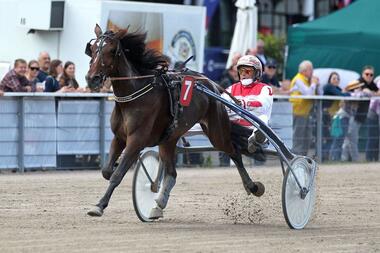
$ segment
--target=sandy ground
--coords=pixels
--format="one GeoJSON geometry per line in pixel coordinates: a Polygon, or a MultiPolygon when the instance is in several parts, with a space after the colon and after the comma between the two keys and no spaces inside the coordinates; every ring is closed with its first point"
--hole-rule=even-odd
{"type": "Polygon", "coordinates": [[[0,252],[176,252],[380,252],[380,164],[339,164],[320,166],[318,181],[319,193],[314,216],[306,228],[300,231],[290,230],[285,223],[281,207],[281,186],[282,176],[280,167],[262,167],[255,169],[249,169],[249,173],[265,184],[267,189],[265,195],[260,199],[246,195],[237,172],[234,168],[204,169],[179,169],[177,182],[166,210],[164,219],[153,223],[141,223],[134,212],[131,195],[132,172],[127,173],[127,177],[115,192],[110,204],[102,218],[87,217],[86,212],[104,192],[107,182],[103,180],[99,171],[31,172],[23,174],[0,173],[0,252]]]}

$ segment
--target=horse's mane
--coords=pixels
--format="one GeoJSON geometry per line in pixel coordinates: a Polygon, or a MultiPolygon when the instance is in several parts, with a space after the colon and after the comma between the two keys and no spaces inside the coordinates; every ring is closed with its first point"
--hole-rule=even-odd
{"type": "Polygon", "coordinates": [[[128,33],[120,40],[122,48],[126,57],[128,61],[132,63],[135,68],[140,72],[143,73],[147,71],[156,69],[160,65],[168,65],[168,57],[162,54],[154,49],[147,48],[145,42],[147,35],[146,33],[132,32],[133,33],[128,33]]]}

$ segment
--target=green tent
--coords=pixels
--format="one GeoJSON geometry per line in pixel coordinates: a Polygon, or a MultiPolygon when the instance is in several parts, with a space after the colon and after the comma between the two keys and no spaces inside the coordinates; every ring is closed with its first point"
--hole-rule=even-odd
{"type": "Polygon", "coordinates": [[[333,13],[310,22],[290,27],[288,33],[288,57],[286,65],[286,77],[290,78],[297,73],[299,63],[303,60],[307,59],[312,61],[315,68],[338,68],[352,70],[361,73],[363,65],[374,65],[376,73],[380,73],[380,0],[358,0],[347,7],[333,13]]]}

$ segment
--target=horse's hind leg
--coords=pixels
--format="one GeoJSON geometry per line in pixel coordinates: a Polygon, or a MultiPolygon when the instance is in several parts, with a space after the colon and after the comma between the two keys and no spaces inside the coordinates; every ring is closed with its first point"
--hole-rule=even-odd
{"type": "Polygon", "coordinates": [[[102,174],[105,179],[108,180],[110,179],[113,172],[114,167],[115,163],[119,157],[126,145],[126,142],[120,139],[115,136],[112,140],[110,148],[109,157],[108,161],[107,162],[103,167],[102,170],[102,174]]]}
{"type": "Polygon", "coordinates": [[[132,139],[131,137],[125,150],[124,156],[122,158],[120,163],[110,178],[109,185],[104,195],[97,204],[95,208],[91,209],[87,214],[91,216],[102,216],[103,210],[107,207],[112,194],[114,190],[120,183],[130,167],[134,164],[138,157],[142,148],[139,144],[138,138],[139,134],[138,134],[132,139]]]}
{"type": "Polygon", "coordinates": [[[170,193],[176,182],[177,173],[175,167],[175,155],[177,139],[164,144],[159,146],[159,154],[164,170],[164,177],[163,182],[156,200],[157,206],[152,209],[150,214],[150,218],[152,219],[163,218],[163,210],[167,205],[169,199],[170,193]]]}
{"type": "Polygon", "coordinates": [[[252,193],[253,194],[258,197],[264,194],[265,188],[263,184],[259,182],[253,182],[247,172],[245,168],[242,160],[242,156],[239,149],[233,145],[230,129],[229,123],[229,119],[222,120],[213,118],[208,120],[208,125],[201,124],[203,130],[209,138],[210,141],[216,149],[224,152],[229,155],[234,162],[242,179],[243,185],[248,194],[252,193]],[[224,124],[220,124],[221,121],[224,124]]]}
{"type": "MultiPolygon", "coordinates": [[[[235,152],[235,154],[230,155],[231,158],[234,162],[237,167],[239,173],[243,182],[243,185],[245,189],[248,194],[253,194],[258,197],[259,197],[264,194],[265,190],[265,189],[264,185],[260,182],[256,181],[257,182],[253,182],[244,167],[242,159],[242,155],[239,153],[235,152]]],[[[237,149],[234,150],[237,151],[237,149]]]]}

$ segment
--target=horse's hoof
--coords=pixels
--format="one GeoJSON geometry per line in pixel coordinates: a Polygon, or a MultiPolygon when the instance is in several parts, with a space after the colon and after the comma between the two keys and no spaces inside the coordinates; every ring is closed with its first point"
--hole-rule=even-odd
{"type": "Polygon", "coordinates": [[[156,219],[163,218],[163,209],[162,209],[159,207],[155,207],[153,208],[152,208],[150,212],[149,219],[156,219]]]}
{"type": "Polygon", "coordinates": [[[255,189],[256,190],[251,192],[256,196],[259,197],[263,195],[265,191],[265,187],[261,182],[257,181],[258,182],[254,182],[254,183],[256,187],[254,187],[255,189]]]}
{"type": "Polygon", "coordinates": [[[89,211],[86,213],[90,216],[95,217],[101,217],[103,215],[103,211],[100,207],[96,206],[94,207],[89,211]]]}
{"type": "Polygon", "coordinates": [[[110,180],[111,177],[113,172],[108,170],[102,170],[102,175],[104,179],[109,180],[110,180]]]}

